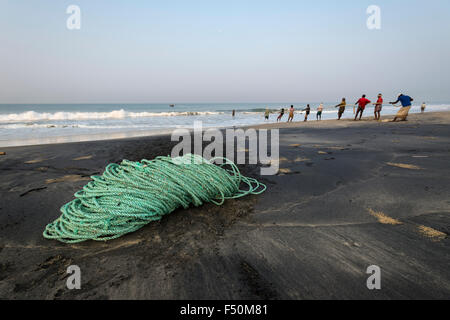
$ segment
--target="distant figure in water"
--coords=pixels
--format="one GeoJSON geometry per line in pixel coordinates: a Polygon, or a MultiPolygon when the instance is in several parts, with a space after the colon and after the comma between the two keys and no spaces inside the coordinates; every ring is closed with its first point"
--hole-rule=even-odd
{"type": "Polygon", "coordinates": [[[282,118],[284,116],[284,112],[285,112],[284,108],[282,108],[279,115],[277,119],[277,122],[279,122],[282,118]]]}
{"type": "Polygon", "coordinates": [[[424,113],[426,108],[426,105],[424,101],[421,106],[421,113],[424,113]]]}
{"type": "Polygon", "coordinates": [[[268,107],[267,107],[265,111],[264,117],[265,115],[265,120],[269,120],[270,111],[268,107]]]}
{"type": "Polygon", "coordinates": [[[342,98],[342,99],[341,103],[335,106],[335,107],[339,107],[338,114],[338,120],[340,120],[345,110],[346,104],[346,98],[342,98]]]}
{"type": "Polygon", "coordinates": [[[317,110],[316,119],[318,122],[319,118],[321,120],[323,108],[323,103],[321,103],[318,108],[317,110]]]}
{"type": "Polygon", "coordinates": [[[367,104],[371,103],[371,101],[367,99],[365,93],[355,104],[355,105],[358,104],[358,107],[355,118],[354,120],[356,121],[358,117],[358,113],[359,115],[360,113],[359,120],[361,120],[363,113],[367,104]]]}
{"type": "Polygon", "coordinates": [[[393,102],[390,102],[390,104],[395,104],[399,102],[400,102],[402,106],[392,121],[394,122],[398,119],[401,119],[401,121],[407,121],[407,119],[409,112],[411,108],[411,102],[415,99],[413,99],[409,96],[402,94],[401,93],[398,97],[397,101],[393,102]]]}
{"type": "Polygon", "coordinates": [[[235,117],[235,110],[233,108],[232,113],[232,117],[235,117]]]}
{"type": "Polygon", "coordinates": [[[383,101],[382,95],[381,92],[378,96],[378,99],[376,103],[375,102],[375,107],[374,111],[375,119],[376,120],[380,121],[381,120],[380,113],[382,109],[383,101]]]}
{"type": "Polygon", "coordinates": [[[306,122],[310,113],[311,109],[309,104],[306,105],[308,106],[304,109],[302,110],[305,111],[306,111],[305,118],[304,117],[304,122],[306,122]]]}

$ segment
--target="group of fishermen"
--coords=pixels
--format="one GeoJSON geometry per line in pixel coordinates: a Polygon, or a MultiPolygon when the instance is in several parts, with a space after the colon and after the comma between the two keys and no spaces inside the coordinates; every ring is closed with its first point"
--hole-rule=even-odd
{"type": "MultiPolygon", "coordinates": [[[[373,103],[367,99],[365,94],[354,104],[355,122],[359,118],[360,121],[367,105],[372,104],[374,105],[374,112],[375,120],[380,121],[381,119],[381,113],[384,102],[382,94],[378,94],[377,101],[373,103]]],[[[406,121],[414,99],[409,96],[404,94],[400,94],[395,102],[390,102],[388,103],[394,105],[400,102],[401,104],[400,109],[393,120],[394,122],[398,120],[406,121]]],[[[346,98],[342,98],[342,102],[335,106],[338,110],[338,120],[340,120],[345,111],[346,107],[347,107],[346,98]]],[[[322,114],[324,107],[322,102],[317,109],[316,120],[322,120],[322,114]]],[[[295,110],[292,104],[289,110],[288,109],[289,114],[287,122],[292,122],[294,117],[294,112],[295,110]]],[[[302,110],[305,114],[304,121],[307,121],[311,110],[309,103],[306,108],[302,110]]],[[[277,122],[281,121],[285,113],[285,109],[282,108],[277,118],[277,122]]],[[[265,115],[265,119],[269,121],[270,110],[266,107],[265,115]]],[[[420,111],[425,112],[425,103],[423,103],[420,111]]]]}

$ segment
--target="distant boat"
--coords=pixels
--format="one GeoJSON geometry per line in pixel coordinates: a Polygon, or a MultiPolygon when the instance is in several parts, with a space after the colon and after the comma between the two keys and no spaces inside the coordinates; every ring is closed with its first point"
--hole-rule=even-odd
{"type": "Polygon", "coordinates": [[[168,105],[171,107],[172,107],[176,106],[173,104],[168,105]]]}

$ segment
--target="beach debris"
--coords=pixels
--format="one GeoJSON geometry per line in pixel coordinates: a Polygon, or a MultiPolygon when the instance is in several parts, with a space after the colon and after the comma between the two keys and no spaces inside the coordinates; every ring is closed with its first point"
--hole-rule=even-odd
{"type": "Polygon", "coordinates": [[[377,218],[378,222],[382,224],[396,225],[400,225],[403,223],[398,220],[390,217],[384,213],[380,211],[374,211],[374,210],[369,208],[368,210],[370,214],[376,218],[377,218]]]}
{"type": "Polygon", "coordinates": [[[90,180],[90,178],[85,176],[77,175],[67,175],[62,177],[53,179],[48,179],[44,182],[47,184],[50,184],[63,182],[70,181],[70,182],[85,181],[90,180]]]}
{"type": "Polygon", "coordinates": [[[318,151],[318,154],[321,154],[324,155],[329,153],[322,151],[318,151]]]}
{"type": "Polygon", "coordinates": [[[48,159],[43,159],[39,158],[39,159],[30,160],[23,163],[28,164],[33,164],[42,162],[48,159]]]}
{"type": "Polygon", "coordinates": [[[419,166],[410,164],[397,163],[387,162],[386,164],[390,166],[402,168],[406,169],[415,170],[419,170],[423,169],[419,166]]]}
{"type": "Polygon", "coordinates": [[[75,161],[86,160],[92,159],[93,156],[91,155],[86,155],[88,156],[83,156],[72,159],[73,160],[75,161]]]}
{"type": "MultiPolygon", "coordinates": [[[[206,202],[210,202],[220,206],[228,199],[240,198],[244,196],[261,194],[266,190],[266,186],[255,179],[243,176],[234,162],[222,157],[207,160],[198,155],[189,154],[182,157],[158,157],[152,160],[143,160],[139,162],[124,160],[120,164],[112,163],[107,166],[102,176],[91,176],[92,180],[80,191],[75,194],[75,199],[61,207],[62,215],[53,222],[47,225],[43,233],[44,238],[57,240],[64,243],[76,243],[89,240],[104,241],[115,239],[141,228],[151,222],[156,221],[180,207],[187,208],[192,205],[199,206],[206,202]],[[222,160],[223,164],[219,166],[213,163],[218,160],[222,160]]],[[[88,179],[82,176],[75,175],[46,181],[50,183],[71,180],[88,179]]]]}
{"type": "Polygon", "coordinates": [[[310,159],[308,158],[297,157],[294,161],[295,162],[301,162],[310,161],[310,159]]]}
{"type": "Polygon", "coordinates": [[[0,152],[0,155],[6,155],[6,152],[0,152]]]}
{"type": "Polygon", "coordinates": [[[287,168],[283,168],[279,169],[277,176],[278,175],[284,175],[297,174],[301,174],[301,172],[299,171],[292,171],[291,169],[287,168]]]}
{"type": "Polygon", "coordinates": [[[292,147],[299,147],[302,145],[300,144],[292,144],[288,146],[292,147]]]}
{"type": "Polygon", "coordinates": [[[447,236],[447,234],[443,232],[437,230],[430,227],[424,226],[425,225],[420,225],[418,228],[419,232],[423,235],[429,238],[434,241],[440,241],[446,238],[447,236]]]}

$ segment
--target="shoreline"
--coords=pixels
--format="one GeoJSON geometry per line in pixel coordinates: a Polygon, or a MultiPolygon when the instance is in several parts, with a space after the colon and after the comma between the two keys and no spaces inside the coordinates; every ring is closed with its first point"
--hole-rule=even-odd
{"type": "MultiPolygon", "coordinates": [[[[0,146],[1,149],[42,145],[53,145],[71,143],[76,143],[100,141],[113,141],[125,139],[145,138],[154,137],[161,137],[170,135],[175,129],[165,129],[161,131],[134,131],[111,133],[101,133],[89,135],[80,135],[53,137],[19,140],[19,144],[12,142],[8,145],[0,146]],[[44,140],[45,142],[36,143],[36,140],[44,140]],[[35,141],[35,143],[31,143],[28,141],[35,141]]],[[[210,129],[215,129],[224,130],[230,128],[239,128],[246,129],[250,128],[261,129],[271,129],[298,128],[304,126],[310,126],[313,124],[320,125],[323,127],[328,127],[334,124],[338,127],[342,127],[341,123],[346,123],[350,122],[356,124],[362,121],[364,124],[373,123],[386,123],[393,119],[393,116],[384,116],[381,121],[375,121],[372,116],[364,116],[361,121],[355,121],[351,118],[344,118],[340,120],[334,119],[318,120],[312,119],[310,114],[310,118],[307,122],[301,121],[294,121],[288,124],[286,121],[261,123],[262,124],[240,126],[212,127],[203,128],[203,131],[210,129]]],[[[418,113],[411,113],[408,118],[415,121],[420,119],[419,117],[425,115],[418,113]]],[[[424,113],[437,116],[450,113],[450,111],[442,111],[438,112],[430,112],[424,113]]],[[[193,128],[186,128],[191,132],[193,128]]]]}
{"type": "Polygon", "coordinates": [[[450,174],[447,166],[450,161],[450,113],[412,115],[407,122],[391,123],[337,121],[318,124],[314,123],[280,124],[280,172],[273,176],[260,176],[260,165],[238,165],[244,175],[256,178],[268,186],[267,191],[261,195],[226,201],[222,207],[211,204],[177,210],[157,222],[148,224],[138,231],[108,242],[89,241],[72,246],[42,238],[42,233],[46,225],[60,216],[60,208],[95,175],[100,175],[108,164],[126,159],[136,161],[169,154],[176,142],[170,142],[170,136],[160,136],[21,147],[0,148],[6,154],[0,156],[0,299],[183,299],[194,300],[217,299],[234,300],[287,299],[446,299],[450,294],[450,237],[450,174]],[[383,290],[368,290],[366,269],[371,265],[381,266],[383,290]],[[67,269],[69,265],[78,265],[82,272],[81,290],[66,289],[67,269]]]}

